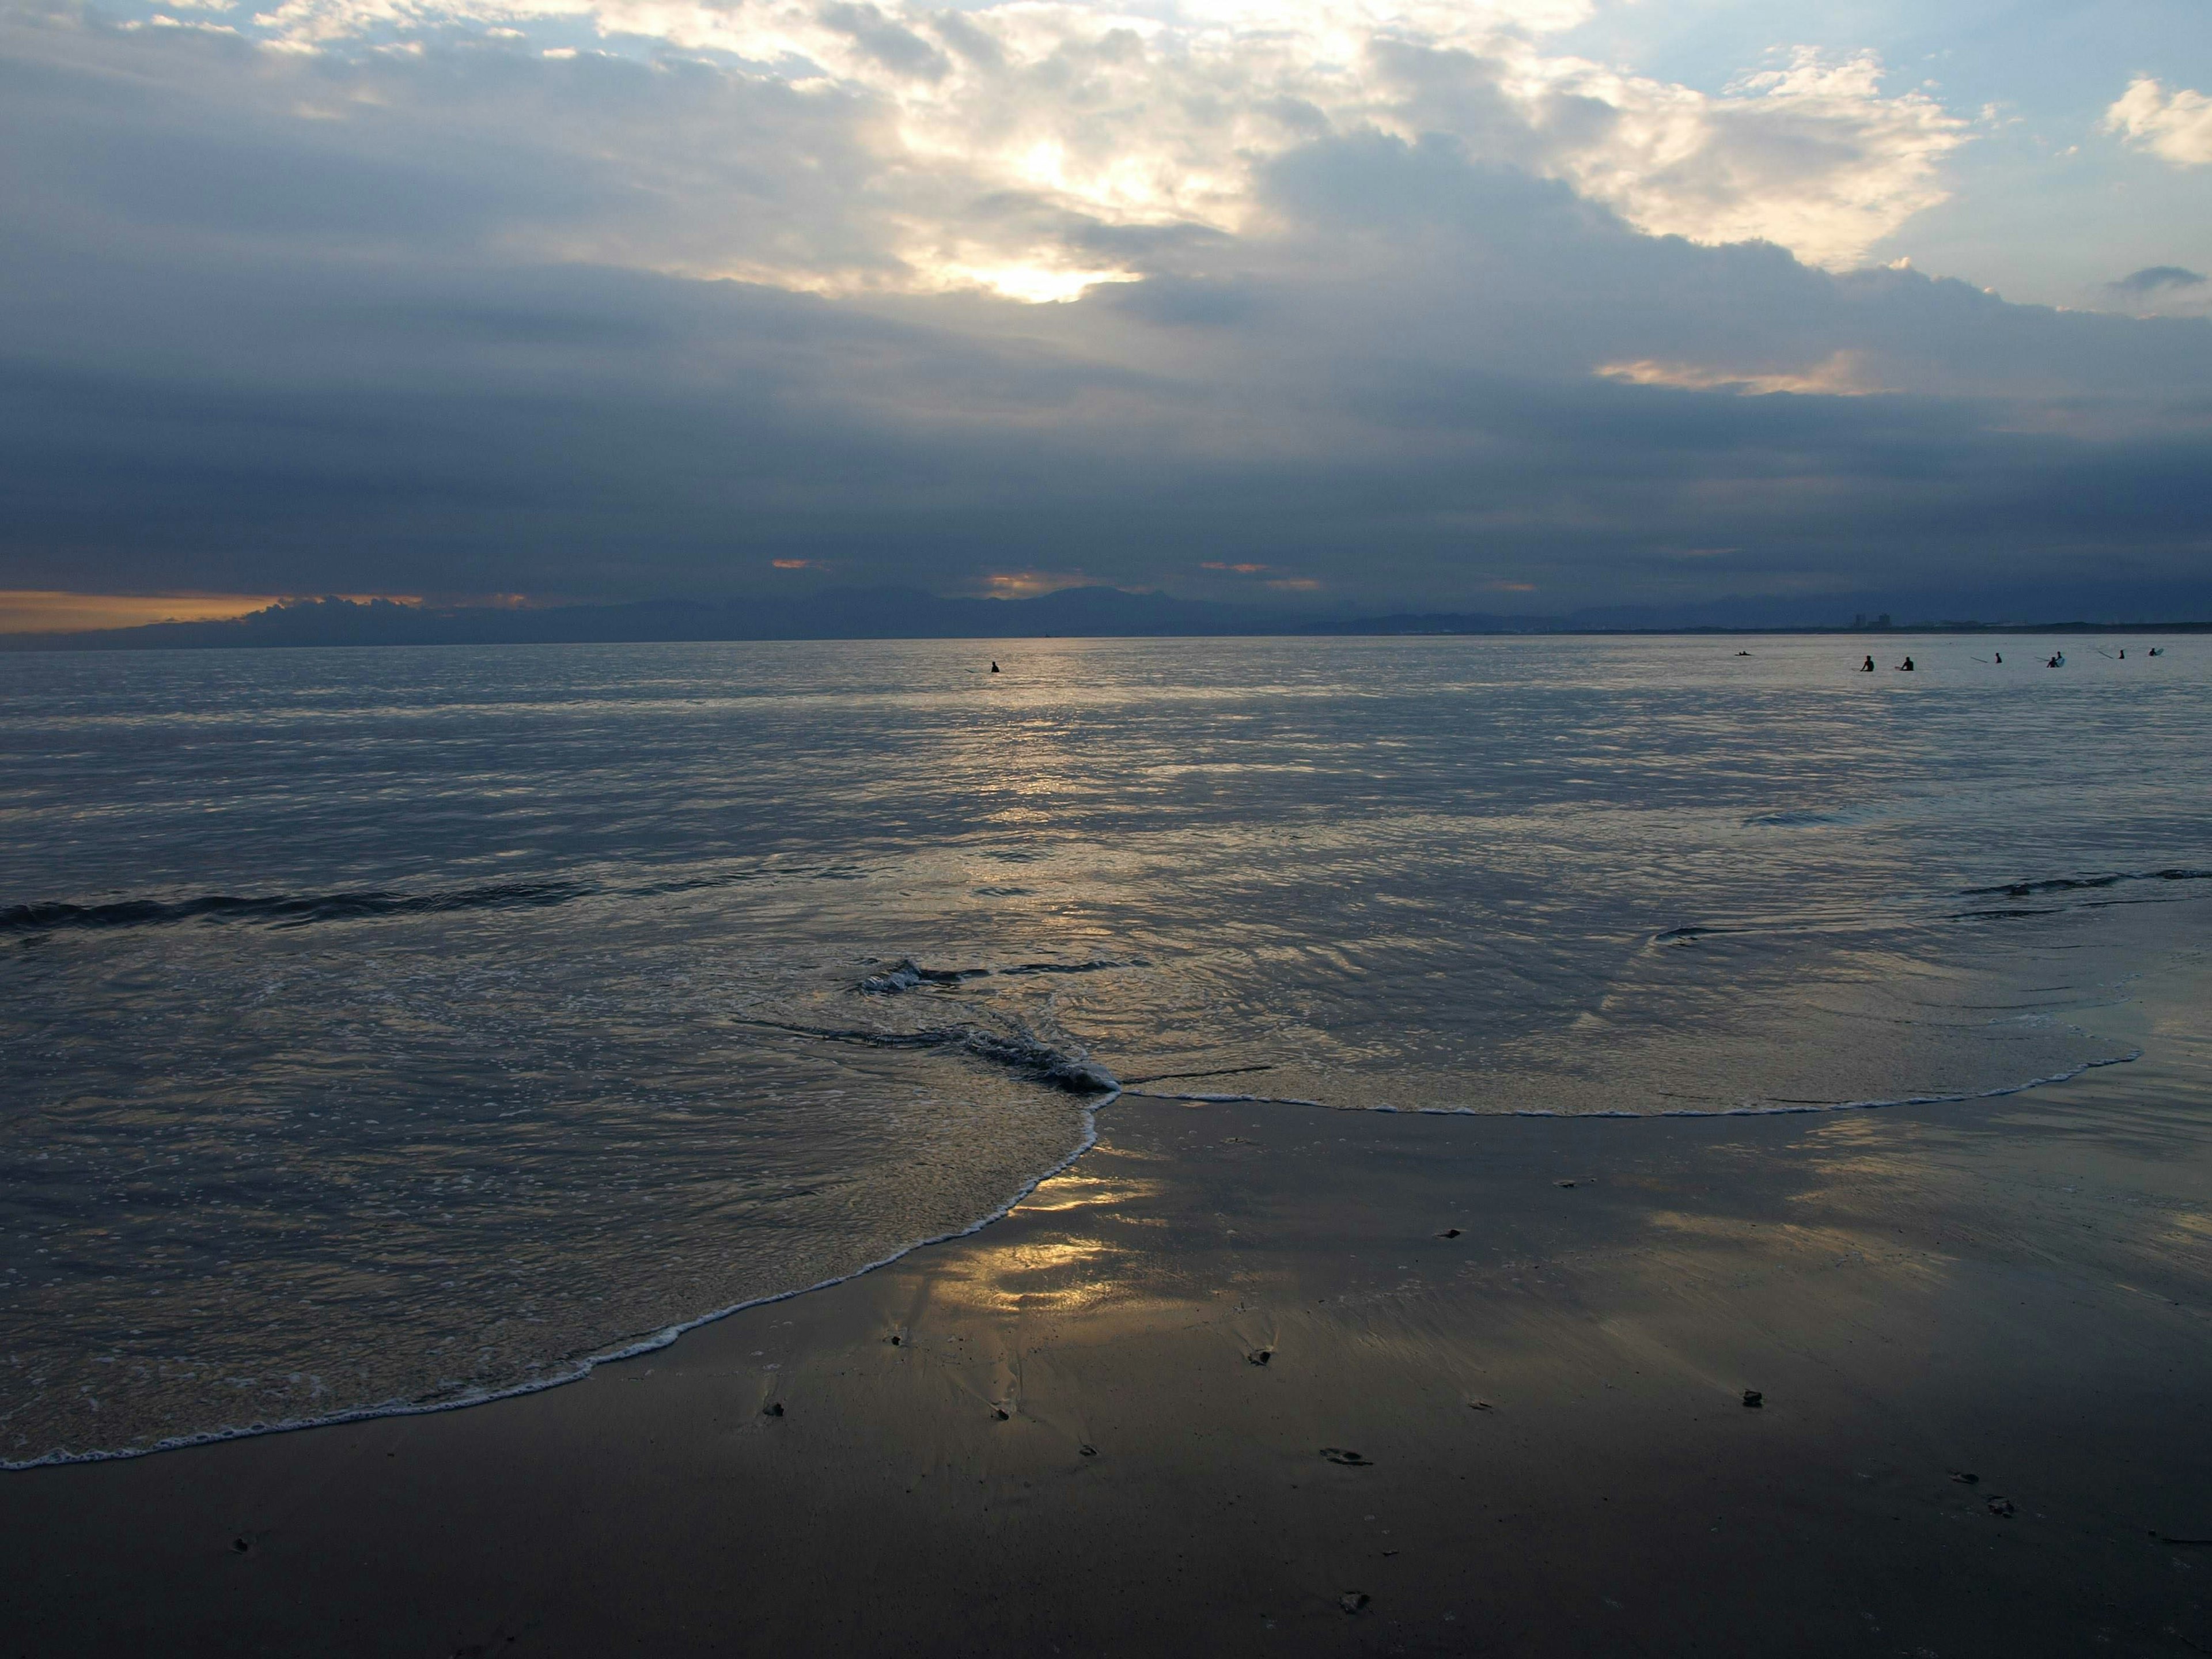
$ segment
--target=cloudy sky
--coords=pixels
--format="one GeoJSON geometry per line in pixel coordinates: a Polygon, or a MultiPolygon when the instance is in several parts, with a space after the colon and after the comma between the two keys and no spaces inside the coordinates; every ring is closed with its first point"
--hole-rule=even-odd
{"type": "Polygon", "coordinates": [[[264,596],[319,592],[580,599],[800,592],[829,583],[1016,595],[1085,581],[1310,607],[1559,611],[1752,598],[1825,608],[1857,599],[2010,613],[2212,605],[2212,9],[2201,0],[1024,0],[951,7],[844,0],[0,0],[0,615],[91,615],[106,595],[264,596]]]}

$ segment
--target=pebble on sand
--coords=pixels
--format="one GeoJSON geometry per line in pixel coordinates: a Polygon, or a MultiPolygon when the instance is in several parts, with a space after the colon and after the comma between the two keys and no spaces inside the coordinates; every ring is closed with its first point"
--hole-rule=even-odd
{"type": "Polygon", "coordinates": [[[1986,1500],[1986,1507],[1992,1515],[2002,1518],[2010,1518],[2016,1514],[2015,1505],[2010,1499],[2003,1497],[1993,1496],[1986,1500]]]}
{"type": "Polygon", "coordinates": [[[781,1402],[771,1402],[762,1407],[762,1415],[781,1419],[785,1414],[785,1408],[781,1402]]]}
{"type": "Polygon", "coordinates": [[[1763,1395],[1761,1390],[1747,1389],[1742,1391],[1741,1400],[1743,1406],[1748,1408],[1759,1408],[1763,1407],[1763,1395]]]}
{"type": "Polygon", "coordinates": [[[1443,1231],[1436,1236],[1442,1239],[1453,1239],[1462,1236],[1462,1231],[1455,1226],[1443,1231]]]}
{"type": "Polygon", "coordinates": [[[1371,1598],[1367,1593],[1358,1591],[1349,1591],[1338,1597],[1338,1604],[1344,1613],[1355,1615],[1364,1611],[1370,1603],[1371,1598]]]}
{"type": "Polygon", "coordinates": [[[1006,1406],[994,1404],[992,1410],[994,1419],[1002,1421],[1010,1419],[1010,1412],[1006,1406]]]}
{"type": "Polygon", "coordinates": [[[1249,1364],[1257,1366],[1265,1366],[1271,1363],[1273,1349],[1267,1347],[1262,1347],[1248,1352],[1246,1357],[1249,1364]]]}
{"type": "Polygon", "coordinates": [[[1978,1475],[1972,1471],[1954,1470],[1950,1472],[1950,1479],[1954,1482],[1972,1486],[1978,1483],[1978,1475]]]}
{"type": "Polygon", "coordinates": [[[1320,1455],[1333,1463],[1348,1467],[1372,1467],[1371,1462],[1356,1450],[1333,1447],[1324,1447],[1320,1449],[1320,1455]]]}

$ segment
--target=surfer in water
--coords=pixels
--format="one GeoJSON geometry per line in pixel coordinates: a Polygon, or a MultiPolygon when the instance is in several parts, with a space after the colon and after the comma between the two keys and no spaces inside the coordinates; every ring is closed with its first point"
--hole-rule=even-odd
{"type": "Polygon", "coordinates": [[[1864,659],[1861,672],[1875,672],[1875,665],[1873,659],[1869,653],[1864,659]]]}
{"type": "Polygon", "coordinates": [[[1994,661],[1996,665],[2002,665],[2002,652],[1997,652],[1994,653],[1994,661]]]}
{"type": "Polygon", "coordinates": [[[2059,668],[2064,666],[2064,659],[2063,652],[2056,653],[2049,659],[2046,666],[2051,668],[2059,668]]]}
{"type": "Polygon", "coordinates": [[[1001,671],[994,659],[990,665],[988,672],[992,674],[999,674],[1001,671]]]}
{"type": "Polygon", "coordinates": [[[1915,672],[1915,665],[1912,659],[1908,655],[1898,666],[1898,672],[1915,672]]]}

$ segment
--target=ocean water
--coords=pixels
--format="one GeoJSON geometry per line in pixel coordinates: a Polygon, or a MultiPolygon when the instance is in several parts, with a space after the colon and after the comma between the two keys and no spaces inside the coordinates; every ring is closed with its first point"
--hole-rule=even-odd
{"type": "Polygon", "coordinates": [[[2007,1091],[2129,1057],[2099,1015],[2204,939],[2212,861],[2212,641],[2068,641],[2065,669],[2041,666],[2054,641],[1893,641],[1918,672],[1853,673],[1863,642],[1824,639],[994,641],[0,656],[0,1463],[96,1455],[350,1414],[450,1406],[557,1381],[738,1304],[803,1290],[985,1222],[1080,1150],[1117,1091],[1247,1095],[1320,1109],[1607,1115],[1840,1109],[2007,1091]]]}

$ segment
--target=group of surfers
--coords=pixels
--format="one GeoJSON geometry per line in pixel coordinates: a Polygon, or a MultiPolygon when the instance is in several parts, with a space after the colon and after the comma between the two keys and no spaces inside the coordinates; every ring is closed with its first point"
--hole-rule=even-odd
{"type": "MultiPolygon", "coordinates": [[[[2050,668],[2063,668],[2066,663],[2065,655],[2062,650],[2055,652],[2048,658],[2045,665],[2050,668]]],[[[1909,654],[1895,666],[1898,672],[1915,672],[1915,663],[1909,654]]],[[[1875,659],[1869,654],[1865,657],[1860,672],[1873,672],[1876,671],[1875,659]]],[[[2147,654],[2155,657],[2164,654],[2164,647],[2152,647],[2147,654]]],[[[1993,653],[1993,665],[2002,665],[2003,659],[2001,651],[1993,653]]],[[[2127,655],[2124,646],[2117,654],[2117,659],[2124,660],[2127,655]]]]}

